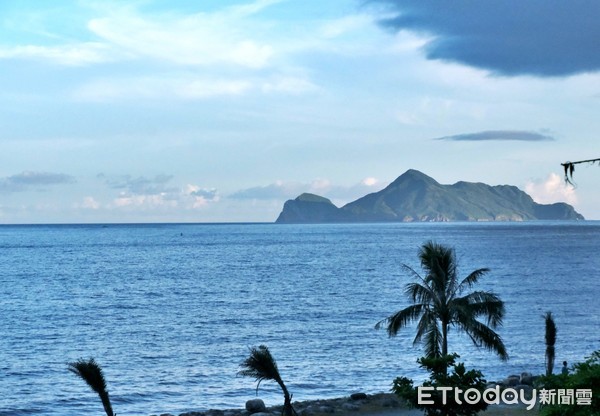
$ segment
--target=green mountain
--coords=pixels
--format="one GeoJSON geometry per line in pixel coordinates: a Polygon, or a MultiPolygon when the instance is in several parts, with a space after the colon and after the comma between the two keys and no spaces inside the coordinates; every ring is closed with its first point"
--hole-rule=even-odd
{"type": "Polygon", "coordinates": [[[481,183],[458,182],[452,185],[442,185],[430,177],[416,170],[410,169],[383,190],[365,196],[340,208],[336,207],[329,199],[306,193],[293,200],[287,200],[276,223],[322,223],[345,222],[404,222],[467,221],[516,221],[539,220],[584,220],[583,216],[576,212],[573,207],[565,203],[558,203],[547,205],[535,203],[530,196],[516,187],[507,185],[493,186],[481,183]]]}

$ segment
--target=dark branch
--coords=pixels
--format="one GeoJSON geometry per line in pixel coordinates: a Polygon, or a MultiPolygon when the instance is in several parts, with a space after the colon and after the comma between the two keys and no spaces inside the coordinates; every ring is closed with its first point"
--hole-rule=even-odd
{"type": "Polygon", "coordinates": [[[564,169],[564,174],[565,182],[569,184],[574,186],[573,179],[573,175],[575,168],[574,164],[588,163],[592,163],[592,164],[597,162],[600,163],[600,158],[596,158],[598,159],[592,159],[573,162],[567,162],[561,163],[561,167],[562,165],[564,169]]]}

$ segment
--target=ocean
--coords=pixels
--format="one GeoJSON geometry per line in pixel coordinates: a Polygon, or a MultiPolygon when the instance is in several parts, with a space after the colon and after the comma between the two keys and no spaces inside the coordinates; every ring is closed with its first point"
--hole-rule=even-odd
{"type": "MultiPolygon", "coordinates": [[[[267,345],[277,361],[281,374],[295,400],[346,396],[355,392],[386,392],[397,375],[422,380],[426,375],[415,362],[424,352],[419,345],[413,346],[414,326],[403,329],[395,339],[373,326],[380,320],[409,305],[402,288],[413,278],[401,267],[404,263],[419,271],[417,251],[428,239],[455,247],[461,277],[482,266],[492,269],[476,288],[495,291],[507,304],[504,325],[499,331],[511,356],[507,363],[473,345],[468,337],[451,329],[448,350],[458,353],[467,367],[480,369],[489,381],[526,371],[540,375],[544,370],[544,312],[552,311],[558,328],[555,372],[563,360],[575,364],[600,348],[600,221],[574,222],[365,224],[323,225],[225,224],[68,225],[0,226],[0,415],[61,415],[104,414],[99,398],[85,383],[67,370],[67,362],[94,357],[104,370],[114,410],[119,415],[143,415],[244,407],[245,401],[256,397],[256,382],[236,375],[251,346],[267,345]]],[[[284,402],[276,384],[264,381],[257,393],[269,406],[284,402]]]]}

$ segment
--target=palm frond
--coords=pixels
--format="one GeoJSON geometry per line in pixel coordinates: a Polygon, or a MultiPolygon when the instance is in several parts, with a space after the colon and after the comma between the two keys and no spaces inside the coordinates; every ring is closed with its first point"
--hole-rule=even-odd
{"type": "Polygon", "coordinates": [[[426,283],[412,282],[407,284],[406,284],[404,292],[413,302],[418,303],[430,303],[434,300],[435,294],[433,290],[426,283]]]}
{"type": "Polygon", "coordinates": [[[407,272],[410,274],[417,280],[424,282],[424,280],[422,276],[420,276],[420,274],[411,267],[406,264],[402,264],[402,268],[407,272]]]}
{"type": "Polygon", "coordinates": [[[481,268],[472,272],[466,277],[465,277],[457,287],[457,295],[467,288],[471,288],[478,282],[481,277],[490,272],[490,268],[481,268]]]}
{"type": "Polygon", "coordinates": [[[272,356],[267,346],[261,345],[257,347],[250,347],[250,355],[241,364],[242,370],[238,371],[238,375],[252,377],[258,382],[257,391],[261,382],[265,380],[272,380],[280,384],[282,381],[276,362],[272,356]]]}
{"type": "Polygon", "coordinates": [[[418,255],[421,265],[424,270],[430,271],[430,267],[434,258],[438,263],[443,256],[447,253],[447,249],[442,245],[432,240],[427,240],[419,249],[418,255]]]}
{"type": "Polygon", "coordinates": [[[448,247],[433,241],[427,241],[421,248],[419,252],[419,258],[423,269],[433,274],[439,274],[440,272],[447,274],[448,272],[453,273],[456,271],[456,265],[454,251],[451,247],[448,247]]]}
{"type": "Polygon", "coordinates": [[[484,324],[474,319],[463,327],[464,331],[469,335],[475,345],[496,353],[500,358],[501,360],[506,361],[509,357],[505,346],[500,336],[490,328],[484,324]]]}
{"type": "Polygon", "coordinates": [[[419,255],[422,267],[427,273],[426,282],[431,289],[434,296],[434,302],[439,305],[444,305],[452,295],[457,283],[456,261],[453,249],[431,241],[427,241],[421,248],[419,255]]]}
{"type": "Polygon", "coordinates": [[[428,357],[438,357],[442,355],[442,347],[443,341],[442,333],[434,313],[430,311],[427,311],[419,322],[416,335],[413,344],[423,341],[426,355],[428,357]]]}
{"type": "Polygon", "coordinates": [[[502,326],[503,318],[505,314],[504,302],[495,294],[491,292],[480,291],[476,291],[468,294],[463,297],[453,299],[451,309],[453,310],[455,318],[454,321],[460,325],[474,318],[483,317],[486,319],[488,325],[495,328],[502,326]]]}
{"type": "Polygon", "coordinates": [[[88,360],[80,359],[75,362],[68,363],[68,370],[75,374],[85,381],[99,396],[101,400],[107,416],[114,416],[107,389],[106,381],[102,369],[92,357],[88,360]]]}
{"type": "Polygon", "coordinates": [[[106,391],[107,385],[101,368],[92,357],[88,360],[80,359],[77,361],[68,364],[68,369],[86,382],[96,393],[100,393],[106,391]]]}
{"type": "Polygon", "coordinates": [[[551,312],[549,311],[544,315],[545,323],[545,341],[547,346],[554,346],[556,341],[557,333],[557,329],[551,312]]]}
{"type": "Polygon", "coordinates": [[[385,326],[390,337],[396,336],[400,329],[404,328],[411,322],[417,320],[424,310],[424,306],[421,304],[416,304],[407,307],[404,309],[378,322],[375,326],[376,329],[380,329],[381,327],[385,326]]]}
{"type": "Polygon", "coordinates": [[[545,337],[546,349],[545,356],[546,374],[551,375],[553,371],[555,356],[555,345],[557,334],[557,329],[552,314],[549,310],[543,317],[545,321],[545,337]]]}
{"type": "Polygon", "coordinates": [[[237,375],[253,377],[258,383],[256,389],[257,393],[261,382],[265,380],[274,380],[280,387],[284,396],[284,405],[282,411],[282,416],[298,416],[291,403],[292,397],[284,383],[281,377],[275,360],[272,356],[267,346],[261,345],[257,347],[250,347],[250,355],[241,364],[242,368],[237,375]]]}

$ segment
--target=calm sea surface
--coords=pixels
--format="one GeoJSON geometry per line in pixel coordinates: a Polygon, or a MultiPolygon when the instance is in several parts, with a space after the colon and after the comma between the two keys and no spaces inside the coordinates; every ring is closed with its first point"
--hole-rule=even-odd
{"type": "MultiPolygon", "coordinates": [[[[558,328],[557,361],[578,362],[600,347],[600,222],[495,223],[320,225],[146,225],[0,226],[0,415],[103,415],[99,399],[84,383],[67,370],[67,362],[94,356],[104,369],[114,409],[120,415],[144,415],[205,410],[211,408],[240,408],[256,393],[254,380],[236,376],[241,361],[248,355],[248,346],[268,345],[295,400],[344,396],[359,391],[370,393],[388,391],[393,378],[402,375],[422,380],[425,375],[414,362],[423,352],[412,344],[414,328],[406,328],[396,339],[374,329],[375,322],[408,305],[402,287],[411,279],[400,267],[404,262],[418,270],[417,252],[420,245],[430,239],[456,247],[461,276],[479,267],[492,268],[478,288],[495,290],[506,303],[507,313],[501,332],[512,358],[506,363],[472,345],[468,337],[452,332],[448,349],[458,352],[467,365],[481,369],[489,381],[524,371],[543,373],[545,346],[543,312],[553,311],[558,328]]],[[[258,394],[269,406],[283,402],[274,383],[263,383],[258,394]]]]}

